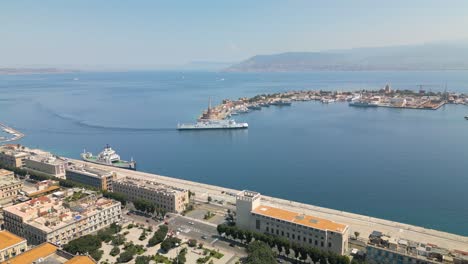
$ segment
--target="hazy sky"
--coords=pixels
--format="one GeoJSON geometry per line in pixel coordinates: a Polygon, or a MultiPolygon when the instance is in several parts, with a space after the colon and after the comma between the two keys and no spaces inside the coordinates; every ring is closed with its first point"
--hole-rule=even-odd
{"type": "Polygon", "coordinates": [[[240,0],[227,1],[213,0],[173,1],[139,0],[127,1],[83,0],[33,0],[29,1],[13,0],[0,2],[0,67],[32,65],[105,65],[138,67],[144,65],[167,65],[182,64],[192,61],[239,61],[253,55],[293,51],[313,51],[329,49],[408,44],[447,40],[468,39],[468,1],[402,0],[385,1],[367,0],[307,0],[272,0],[268,1],[240,0]]]}

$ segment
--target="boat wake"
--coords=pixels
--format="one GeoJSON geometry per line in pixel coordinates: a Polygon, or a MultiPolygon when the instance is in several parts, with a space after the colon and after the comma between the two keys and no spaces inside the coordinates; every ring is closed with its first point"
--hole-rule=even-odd
{"type": "Polygon", "coordinates": [[[38,102],[38,107],[50,115],[59,119],[71,122],[76,125],[81,127],[102,130],[120,132],[156,132],[173,131],[177,130],[173,128],[136,128],[126,127],[110,126],[106,126],[87,123],[86,121],[80,120],[74,117],[58,113],[46,107],[39,103],[38,102]]]}

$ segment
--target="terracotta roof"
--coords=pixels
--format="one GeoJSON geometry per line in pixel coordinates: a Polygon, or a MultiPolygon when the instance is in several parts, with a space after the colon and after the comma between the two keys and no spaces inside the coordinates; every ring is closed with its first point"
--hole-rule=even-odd
{"type": "Polygon", "coordinates": [[[29,197],[32,197],[40,195],[44,193],[50,192],[55,190],[59,189],[59,186],[52,185],[54,186],[49,186],[49,187],[43,190],[35,192],[28,194],[29,197]]]}
{"type": "Polygon", "coordinates": [[[328,230],[341,233],[345,230],[347,226],[342,224],[337,223],[330,220],[320,218],[308,215],[298,213],[278,208],[267,206],[261,206],[258,207],[253,210],[254,213],[289,222],[318,229],[323,230],[328,230]]]}
{"type": "Polygon", "coordinates": [[[67,264],[94,264],[96,263],[91,257],[87,256],[76,256],[66,262],[64,263],[67,264]]]}
{"type": "Polygon", "coordinates": [[[25,239],[15,235],[15,234],[9,232],[4,230],[5,231],[0,231],[0,250],[10,247],[19,243],[23,241],[25,241],[25,239]]]}
{"type": "Polygon", "coordinates": [[[21,264],[32,263],[37,260],[41,258],[44,258],[50,255],[55,253],[57,251],[57,247],[52,244],[46,242],[34,248],[23,253],[4,262],[1,263],[6,264],[6,263],[11,264],[21,264]]]}

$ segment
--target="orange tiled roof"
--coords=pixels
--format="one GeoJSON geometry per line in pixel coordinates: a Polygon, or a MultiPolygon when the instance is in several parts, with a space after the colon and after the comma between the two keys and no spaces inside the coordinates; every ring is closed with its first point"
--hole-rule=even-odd
{"type": "Polygon", "coordinates": [[[267,206],[262,205],[254,209],[253,212],[257,214],[266,216],[285,221],[310,227],[322,230],[328,230],[341,233],[345,230],[347,226],[342,224],[337,223],[330,220],[320,218],[308,215],[301,214],[294,212],[278,208],[267,206]]]}
{"type": "Polygon", "coordinates": [[[67,264],[94,264],[96,263],[91,257],[87,256],[76,256],[66,262],[64,263],[67,264]]]}
{"type": "Polygon", "coordinates": [[[46,242],[32,249],[25,252],[2,263],[15,264],[21,264],[32,263],[40,258],[44,258],[56,252],[57,251],[57,247],[52,244],[46,242]]]}
{"type": "Polygon", "coordinates": [[[10,247],[19,243],[23,241],[25,241],[25,239],[15,235],[15,234],[9,232],[4,230],[5,231],[0,231],[0,250],[10,247]]]}

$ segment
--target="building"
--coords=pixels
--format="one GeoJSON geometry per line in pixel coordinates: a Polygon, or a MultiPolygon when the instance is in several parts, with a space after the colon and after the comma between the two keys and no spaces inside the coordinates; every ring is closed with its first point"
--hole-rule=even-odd
{"type": "Polygon", "coordinates": [[[113,182],[113,192],[121,193],[127,196],[128,200],[134,201],[139,199],[143,199],[152,202],[158,207],[170,212],[180,213],[184,211],[189,201],[188,190],[173,187],[162,184],[155,181],[138,179],[127,177],[113,182]]]}
{"type": "Polygon", "coordinates": [[[24,160],[24,166],[26,169],[43,173],[56,177],[61,178],[65,178],[65,170],[67,166],[67,161],[64,159],[53,155],[47,152],[42,152],[44,153],[30,155],[27,159],[24,160]]]}
{"type": "Polygon", "coordinates": [[[3,264],[15,264],[38,263],[63,264],[93,264],[98,263],[88,256],[75,256],[67,252],[60,249],[56,246],[50,243],[44,243],[40,245],[29,250],[6,261],[0,263],[3,264]]]}
{"type": "Polygon", "coordinates": [[[0,262],[4,261],[16,256],[27,250],[27,243],[26,239],[20,237],[7,231],[2,230],[4,231],[0,231],[0,262]]]}
{"type": "Polygon", "coordinates": [[[378,231],[373,231],[370,236],[366,248],[367,253],[366,260],[367,263],[376,264],[428,264],[441,263],[449,255],[449,251],[444,249],[439,248],[434,245],[421,243],[387,236],[378,231]]]}
{"type": "Polygon", "coordinates": [[[0,147],[0,163],[1,163],[9,167],[13,167],[22,168],[24,165],[25,159],[27,159],[30,155],[30,153],[26,152],[26,148],[24,146],[12,144],[8,144],[10,145],[4,145],[0,147]]]}
{"type": "Polygon", "coordinates": [[[3,170],[2,171],[5,176],[0,177],[0,205],[8,204],[9,203],[13,201],[17,196],[23,185],[22,181],[15,179],[12,173],[6,173],[9,171],[3,170]]]}
{"type": "Polygon", "coordinates": [[[266,233],[286,238],[290,241],[306,246],[314,247],[321,250],[330,251],[340,254],[345,254],[347,251],[349,232],[349,226],[324,219],[261,204],[261,197],[260,193],[244,190],[237,194],[236,199],[236,212],[237,218],[236,223],[238,227],[256,232],[266,233]]]}
{"type": "Polygon", "coordinates": [[[49,242],[59,246],[65,244],[74,239],[97,231],[121,220],[121,204],[117,201],[100,197],[92,193],[74,190],[67,194],[65,198],[60,198],[55,195],[43,196],[33,199],[29,201],[4,208],[4,225],[5,229],[19,236],[26,238],[30,244],[37,245],[45,242],[49,242]]]}
{"type": "Polygon", "coordinates": [[[43,181],[37,182],[35,183],[33,188],[28,188],[24,187],[23,190],[29,198],[35,198],[41,196],[50,194],[59,190],[60,189],[58,181],[49,180],[45,180],[43,181]]]}
{"type": "Polygon", "coordinates": [[[112,183],[116,178],[116,173],[109,171],[100,169],[90,166],[86,166],[80,165],[82,166],[76,166],[70,167],[66,169],[66,179],[87,185],[95,187],[102,190],[112,190],[112,183]]]}
{"type": "Polygon", "coordinates": [[[0,178],[6,177],[9,178],[13,178],[14,176],[14,172],[8,170],[2,169],[0,169],[0,178]]]}

